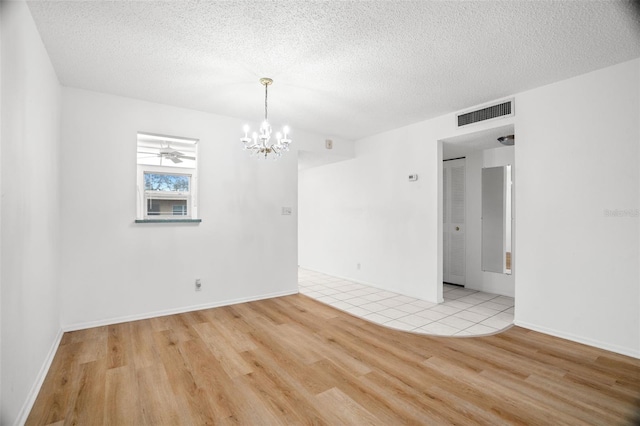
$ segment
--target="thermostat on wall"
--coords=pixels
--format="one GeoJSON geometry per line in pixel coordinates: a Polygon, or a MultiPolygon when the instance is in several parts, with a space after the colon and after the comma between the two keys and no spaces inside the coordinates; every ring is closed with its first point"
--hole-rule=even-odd
{"type": "Polygon", "coordinates": [[[416,174],[410,174],[409,177],[409,181],[417,181],[418,179],[418,175],[416,174]]]}

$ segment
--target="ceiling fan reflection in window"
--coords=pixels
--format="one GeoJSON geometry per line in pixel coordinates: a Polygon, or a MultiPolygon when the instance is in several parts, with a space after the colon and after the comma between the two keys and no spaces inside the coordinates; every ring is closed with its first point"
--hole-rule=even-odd
{"type": "Polygon", "coordinates": [[[163,159],[170,160],[175,164],[183,162],[183,159],[190,160],[195,160],[195,157],[186,154],[178,150],[171,147],[170,143],[167,142],[166,145],[162,142],[160,148],[145,147],[138,150],[138,154],[147,154],[147,156],[140,156],[137,158],[141,159],[159,157],[161,166],[163,159]],[[145,149],[149,151],[141,150],[145,149]]]}
{"type": "Polygon", "coordinates": [[[155,166],[165,168],[180,168],[195,169],[197,166],[197,139],[138,132],[137,135],[137,164],[140,166],[155,166]]]}

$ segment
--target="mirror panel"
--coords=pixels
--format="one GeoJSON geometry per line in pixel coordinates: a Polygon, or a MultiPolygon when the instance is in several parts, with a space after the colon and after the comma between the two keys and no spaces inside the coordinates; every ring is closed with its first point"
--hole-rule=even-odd
{"type": "Polygon", "coordinates": [[[511,165],[486,168],[482,169],[482,271],[511,274],[511,236],[512,232],[511,209],[511,165]]]}

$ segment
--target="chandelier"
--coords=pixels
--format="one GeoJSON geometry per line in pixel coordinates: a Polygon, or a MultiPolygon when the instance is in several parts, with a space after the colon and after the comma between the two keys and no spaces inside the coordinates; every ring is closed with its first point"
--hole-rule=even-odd
{"type": "Polygon", "coordinates": [[[251,137],[248,136],[250,129],[248,125],[243,125],[244,137],[240,139],[243,144],[244,150],[248,150],[253,155],[259,158],[266,158],[271,155],[274,160],[281,156],[283,152],[289,151],[289,145],[291,141],[288,137],[289,129],[286,125],[282,131],[277,133],[275,138],[275,142],[271,144],[272,129],[268,121],[267,112],[268,86],[272,84],[273,80],[269,78],[261,78],[260,83],[265,86],[265,111],[264,120],[260,126],[259,133],[253,132],[251,137]]]}

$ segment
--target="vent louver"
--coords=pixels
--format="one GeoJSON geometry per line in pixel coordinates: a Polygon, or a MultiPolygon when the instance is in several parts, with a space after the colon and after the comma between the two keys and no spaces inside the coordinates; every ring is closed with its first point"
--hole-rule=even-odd
{"type": "Polygon", "coordinates": [[[509,116],[513,114],[512,105],[514,100],[510,100],[505,102],[486,107],[481,109],[457,115],[457,125],[460,127],[471,124],[499,117],[509,116]]]}

